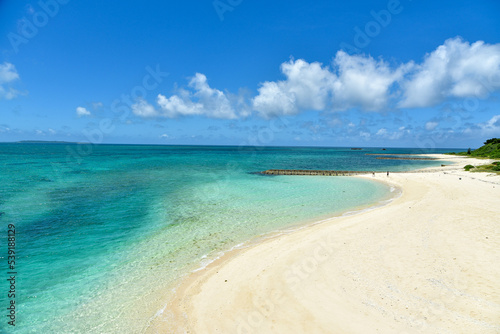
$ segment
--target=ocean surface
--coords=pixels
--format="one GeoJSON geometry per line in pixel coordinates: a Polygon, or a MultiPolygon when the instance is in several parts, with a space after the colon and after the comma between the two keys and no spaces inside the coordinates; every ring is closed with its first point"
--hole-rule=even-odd
{"type": "Polygon", "coordinates": [[[402,171],[438,165],[442,162],[427,161],[380,160],[366,153],[442,153],[452,151],[447,149],[422,150],[365,148],[358,150],[347,148],[317,148],[97,145],[67,144],[3,143],[0,147],[0,267],[2,274],[0,285],[1,333],[141,333],[155,312],[164,312],[165,299],[178,278],[205,265],[224,251],[266,233],[293,228],[312,221],[373,205],[391,197],[390,189],[381,183],[350,177],[286,176],[266,176],[254,173],[269,169],[326,169],[339,170],[402,171]],[[9,224],[14,224],[16,233],[15,297],[16,313],[15,331],[8,324],[9,288],[7,258],[7,232],[9,224]]]}

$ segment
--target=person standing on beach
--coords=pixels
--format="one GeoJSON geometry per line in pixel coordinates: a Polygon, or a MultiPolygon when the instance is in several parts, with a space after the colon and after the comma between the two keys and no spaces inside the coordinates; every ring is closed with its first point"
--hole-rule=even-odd
{"type": "Polygon", "coordinates": [[[387,178],[389,175],[389,171],[387,171],[387,178]]]}

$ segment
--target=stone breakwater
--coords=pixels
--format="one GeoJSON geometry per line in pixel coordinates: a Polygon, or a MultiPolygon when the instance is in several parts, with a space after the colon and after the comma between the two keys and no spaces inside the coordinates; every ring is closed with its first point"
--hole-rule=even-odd
{"type": "Polygon", "coordinates": [[[369,171],[349,171],[327,170],[297,170],[275,169],[272,169],[261,172],[261,174],[272,175],[304,175],[327,176],[349,176],[366,174],[373,173],[369,171]]]}
{"type": "Polygon", "coordinates": [[[376,157],[376,159],[394,160],[438,160],[435,158],[424,158],[406,157],[376,157]]]}

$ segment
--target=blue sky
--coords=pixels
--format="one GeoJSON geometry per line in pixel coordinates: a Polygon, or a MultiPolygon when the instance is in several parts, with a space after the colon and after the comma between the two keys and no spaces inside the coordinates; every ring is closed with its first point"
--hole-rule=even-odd
{"type": "Polygon", "coordinates": [[[437,147],[478,147],[487,138],[500,136],[500,3],[496,1],[412,1],[408,0],[370,1],[255,1],[239,0],[111,2],[107,1],[45,0],[39,1],[0,0],[0,141],[37,140],[89,141],[97,143],[335,146],[437,147]]]}

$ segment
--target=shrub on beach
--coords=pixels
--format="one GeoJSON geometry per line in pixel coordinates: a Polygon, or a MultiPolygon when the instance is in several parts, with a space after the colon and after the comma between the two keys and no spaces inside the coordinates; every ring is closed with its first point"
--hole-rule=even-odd
{"type": "Polygon", "coordinates": [[[497,161],[490,164],[483,165],[477,166],[468,165],[463,168],[467,171],[478,172],[483,172],[500,174],[500,162],[497,161]],[[475,168],[472,170],[470,169],[475,168]]]}

